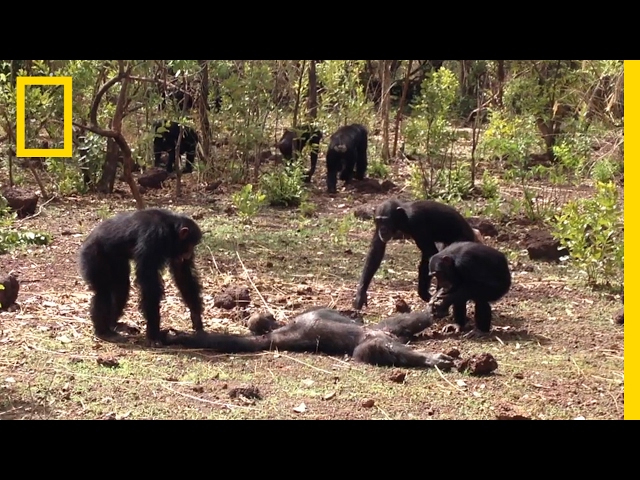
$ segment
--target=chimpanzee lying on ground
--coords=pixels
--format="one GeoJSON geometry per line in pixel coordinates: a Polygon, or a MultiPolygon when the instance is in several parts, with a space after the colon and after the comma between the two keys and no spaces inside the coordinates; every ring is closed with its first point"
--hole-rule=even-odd
{"type": "Polygon", "coordinates": [[[154,342],[160,339],[160,302],[164,293],[160,273],[167,263],[182,297],[190,310],[194,331],[203,330],[201,288],[194,266],[194,250],[202,236],[201,230],[191,218],[159,209],[148,209],[139,211],[123,213],[102,222],[88,235],[79,252],[80,269],[83,278],[94,293],[91,303],[91,318],[96,336],[104,340],[119,342],[124,340],[115,330],[127,302],[130,288],[130,258],[136,262],[136,280],[140,289],[141,299],[140,307],[147,323],[147,338],[154,342]]]}
{"type": "Polygon", "coordinates": [[[503,253],[487,245],[471,242],[458,242],[450,245],[431,257],[429,264],[429,274],[436,277],[436,293],[430,306],[435,316],[441,317],[447,315],[449,308],[452,304],[455,324],[445,326],[445,331],[453,330],[459,332],[465,328],[467,322],[466,303],[472,300],[475,304],[475,327],[480,332],[472,332],[472,335],[487,333],[491,330],[491,320],[492,310],[490,304],[502,298],[509,291],[512,281],[508,261],[503,253]]]}
{"type": "Polygon", "coordinates": [[[477,241],[476,232],[459,212],[450,206],[432,201],[401,202],[396,199],[389,199],[377,207],[374,214],[375,230],[358,287],[353,305],[355,309],[360,310],[367,302],[367,290],[384,257],[387,242],[393,239],[397,234],[401,233],[413,239],[420,250],[422,255],[419,267],[418,292],[421,298],[427,303],[431,298],[429,291],[431,279],[429,273],[429,259],[438,252],[437,243],[446,246],[456,241],[477,241]]]}
{"type": "MultiPolygon", "coordinates": [[[[180,132],[180,126],[177,122],[159,120],[153,123],[154,138],[153,147],[155,160],[154,165],[159,168],[162,164],[162,152],[168,152],[168,158],[166,168],[169,173],[173,172],[175,160],[175,153],[180,132]]],[[[197,133],[192,127],[184,126],[183,136],[180,145],[180,156],[186,153],[187,161],[181,173],[190,173],[193,171],[197,146],[199,139],[197,133]]]]}
{"type": "Polygon", "coordinates": [[[340,180],[343,180],[347,185],[353,177],[358,180],[362,180],[366,173],[368,162],[367,158],[368,138],[368,132],[365,126],[358,124],[354,124],[341,127],[331,136],[326,156],[327,174],[327,188],[329,193],[336,193],[337,189],[337,177],[340,172],[340,180]]]}
{"type": "Polygon", "coordinates": [[[278,147],[283,157],[287,161],[291,161],[293,158],[301,153],[305,146],[310,145],[310,168],[306,174],[304,180],[306,182],[310,182],[316,168],[319,149],[319,144],[323,136],[322,132],[314,126],[306,125],[302,125],[294,129],[287,129],[278,143],[278,147]]]}
{"type": "MultiPolygon", "coordinates": [[[[163,343],[167,345],[180,345],[184,347],[209,349],[223,353],[253,352],[274,349],[289,351],[323,353],[331,355],[350,354],[355,361],[382,366],[413,367],[451,369],[453,359],[443,354],[413,350],[404,344],[416,334],[428,327],[433,323],[431,314],[424,312],[414,312],[407,314],[399,314],[384,320],[376,325],[364,326],[334,310],[323,308],[314,308],[306,311],[297,317],[289,324],[259,336],[206,333],[186,334],[180,332],[176,335],[171,335],[168,331],[164,331],[163,343]]],[[[253,332],[262,333],[273,328],[275,321],[269,314],[263,314],[251,323],[253,332]]]]}

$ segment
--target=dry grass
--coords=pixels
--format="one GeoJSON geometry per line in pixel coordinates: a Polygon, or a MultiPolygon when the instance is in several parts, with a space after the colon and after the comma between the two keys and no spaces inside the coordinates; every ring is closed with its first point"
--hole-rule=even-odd
{"type": "MultiPolygon", "coordinates": [[[[112,345],[94,340],[87,315],[90,296],[76,270],[76,252],[84,237],[103,218],[119,210],[135,208],[127,192],[121,198],[75,197],[50,202],[37,217],[20,223],[20,228],[47,231],[55,235],[52,245],[18,250],[1,257],[2,273],[17,272],[22,282],[18,311],[0,313],[0,418],[85,418],[368,419],[492,419],[504,415],[521,415],[536,419],[610,419],[623,417],[623,330],[609,322],[619,303],[613,296],[581,287],[571,267],[530,262],[519,244],[488,242],[509,253],[515,283],[507,298],[495,305],[494,331],[490,338],[481,341],[426,335],[416,345],[438,351],[458,348],[464,356],[484,352],[492,353],[500,365],[494,376],[476,377],[456,372],[409,370],[403,384],[390,380],[392,369],[355,364],[346,358],[272,352],[249,355],[219,355],[205,352],[112,345]],[[261,400],[232,395],[234,387],[257,386],[261,400]]],[[[322,178],[314,179],[312,201],[318,205],[315,218],[303,218],[293,211],[268,209],[246,225],[225,212],[229,195],[206,193],[193,176],[185,178],[185,196],[178,206],[168,191],[146,194],[148,204],[184,211],[194,216],[206,231],[198,262],[205,291],[206,329],[245,334],[244,319],[254,311],[269,309],[282,321],[315,304],[349,310],[371,234],[371,223],[354,219],[349,213],[357,203],[379,202],[382,197],[344,192],[332,199],[324,195],[322,178]],[[248,309],[228,311],[213,307],[213,297],[229,285],[249,286],[252,301],[248,309]]],[[[370,287],[365,322],[393,313],[397,297],[403,298],[415,310],[423,306],[416,292],[418,253],[413,243],[397,242],[388,247],[386,259],[370,287]]],[[[189,314],[169,280],[165,300],[162,305],[163,326],[190,330],[189,314]]],[[[144,323],[136,307],[137,295],[134,291],[124,317],[144,330],[144,323]]],[[[525,228],[516,224],[499,224],[501,231],[509,230],[513,239],[525,228]]]]}

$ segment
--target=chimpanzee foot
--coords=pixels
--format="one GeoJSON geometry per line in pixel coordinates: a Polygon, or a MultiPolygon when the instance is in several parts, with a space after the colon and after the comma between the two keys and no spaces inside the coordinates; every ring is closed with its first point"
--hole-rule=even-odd
{"type": "Polygon", "coordinates": [[[490,335],[490,332],[484,332],[476,328],[474,328],[474,329],[467,333],[462,336],[465,338],[484,338],[490,335]]]}
{"type": "Polygon", "coordinates": [[[425,353],[425,365],[432,368],[436,367],[442,370],[448,371],[452,368],[454,360],[453,358],[441,353],[425,353]]]}
{"type": "Polygon", "coordinates": [[[452,324],[448,324],[443,327],[441,331],[441,333],[446,334],[458,334],[462,332],[462,327],[459,325],[454,323],[452,324]]]}
{"type": "Polygon", "coordinates": [[[136,335],[140,333],[140,330],[135,324],[127,322],[117,322],[114,331],[121,334],[136,335]]]}

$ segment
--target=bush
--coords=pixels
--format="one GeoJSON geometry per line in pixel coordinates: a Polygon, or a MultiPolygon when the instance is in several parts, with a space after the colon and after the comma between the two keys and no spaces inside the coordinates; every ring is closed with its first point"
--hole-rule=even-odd
{"type": "Polygon", "coordinates": [[[598,283],[615,284],[622,284],[622,276],[624,264],[624,223],[621,210],[617,203],[618,193],[616,186],[611,182],[606,183],[598,182],[597,191],[595,198],[573,200],[566,205],[561,215],[556,216],[553,235],[569,250],[571,259],[579,266],[588,283],[593,285],[598,283]]]}

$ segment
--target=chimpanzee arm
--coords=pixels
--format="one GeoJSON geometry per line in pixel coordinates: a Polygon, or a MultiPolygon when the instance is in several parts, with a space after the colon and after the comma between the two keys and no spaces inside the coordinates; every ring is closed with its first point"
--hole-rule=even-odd
{"type": "Polygon", "coordinates": [[[419,274],[418,281],[418,293],[421,299],[426,302],[429,302],[431,298],[429,291],[431,283],[431,276],[429,273],[429,261],[432,256],[438,253],[438,249],[432,241],[416,241],[417,246],[419,247],[422,253],[421,261],[419,265],[418,274],[419,274]]]}
{"type": "Polygon", "coordinates": [[[357,290],[355,299],[353,305],[356,310],[360,310],[363,305],[367,303],[367,290],[373,277],[380,266],[385,254],[386,244],[380,238],[376,229],[373,237],[365,263],[360,281],[357,290]]]}
{"type": "Polygon", "coordinates": [[[203,309],[201,293],[201,287],[192,257],[191,259],[185,260],[172,260],[170,264],[170,270],[175,283],[185,303],[188,307],[190,311],[194,331],[203,331],[202,317],[203,309]]]}

